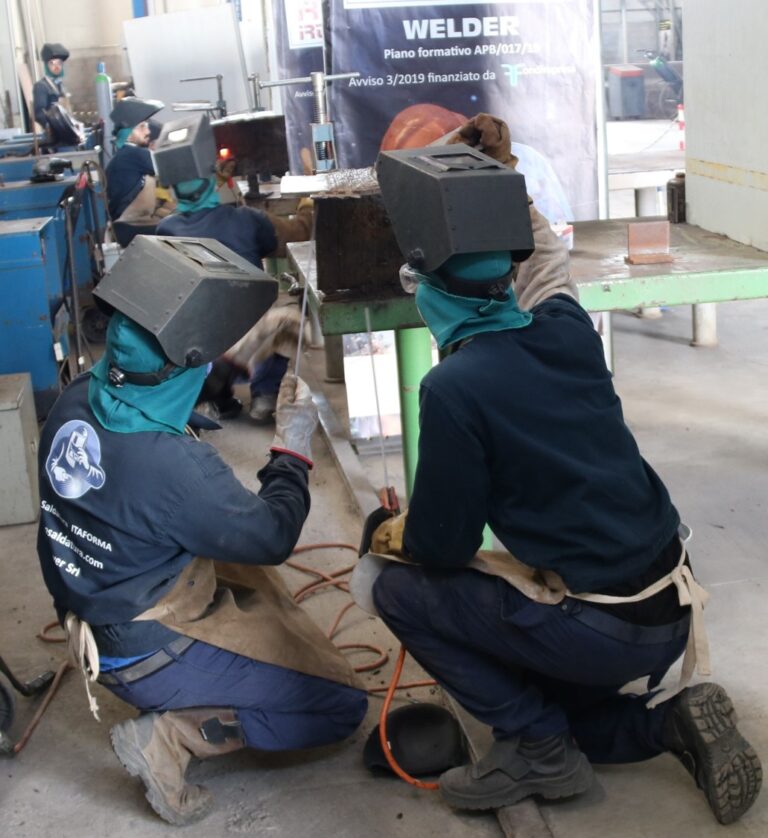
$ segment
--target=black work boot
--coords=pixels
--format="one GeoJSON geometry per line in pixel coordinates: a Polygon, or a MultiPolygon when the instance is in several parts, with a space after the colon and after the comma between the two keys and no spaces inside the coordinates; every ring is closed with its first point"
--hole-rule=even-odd
{"type": "Polygon", "coordinates": [[[442,797],[451,805],[461,809],[490,809],[514,804],[529,796],[538,795],[550,799],[572,796],[586,791],[593,782],[592,768],[569,734],[565,733],[537,741],[514,739],[495,741],[489,752],[478,763],[449,770],[440,777],[439,784],[442,797]]]}
{"type": "Polygon", "coordinates": [[[723,824],[733,823],[747,811],[757,798],[762,783],[762,768],[756,753],[736,728],[736,714],[731,701],[724,688],[714,683],[702,683],[686,689],[669,702],[662,736],[665,747],[679,758],[704,793],[717,820],[723,824]]]}
{"type": "Polygon", "coordinates": [[[245,746],[241,735],[205,739],[202,726],[218,721],[220,730],[230,726],[233,732],[239,734],[239,725],[234,711],[222,708],[194,708],[186,710],[170,711],[164,714],[146,713],[116,725],[110,731],[112,747],[121,763],[128,773],[141,779],[146,787],[146,797],[153,809],[167,822],[179,826],[190,824],[205,817],[212,808],[213,798],[205,787],[186,783],[185,774],[192,756],[204,758],[234,751],[245,746]]]}

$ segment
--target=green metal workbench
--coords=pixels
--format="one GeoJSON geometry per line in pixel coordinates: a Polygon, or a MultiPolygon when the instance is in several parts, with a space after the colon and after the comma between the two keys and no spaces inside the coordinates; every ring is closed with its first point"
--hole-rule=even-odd
{"type": "MultiPolygon", "coordinates": [[[[591,312],[605,312],[662,306],[691,305],[693,312],[693,345],[711,345],[716,343],[715,303],[768,297],[768,253],[687,224],[672,225],[670,251],[675,260],[670,263],[651,265],[629,265],[625,262],[627,221],[605,221],[577,222],[574,226],[574,248],[571,253],[571,274],[578,284],[581,304],[591,312]]],[[[382,299],[338,298],[326,299],[317,290],[312,241],[288,245],[289,258],[301,281],[310,288],[310,303],[324,335],[340,335],[367,331],[366,308],[372,331],[395,330],[399,380],[403,449],[407,494],[412,488],[417,456],[418,434],[418,393],[420,380],[432,365],[430,337],[419,316],[412,296],[394,296],[382,299]]]]}

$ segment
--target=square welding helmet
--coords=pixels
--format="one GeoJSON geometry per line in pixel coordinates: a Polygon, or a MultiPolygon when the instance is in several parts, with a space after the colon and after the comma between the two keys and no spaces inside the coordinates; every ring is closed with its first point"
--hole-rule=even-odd
{"type": "Polygon", "coordinates": [[[159,182],[169,186],[174,186],[182,182],[209,178],[214,174],[217,157],[217,149],[213,129],[206,114],[196,114],[164,123],[152,154],[159,182]]]}
{"type": "Polygon", "coordinates": [[[451,257],[457,255],[509,251],[514,262],[525,261],[535,248],[524,176],[481,152],[462,144],[449,145],[381,152],[376,163],[376,171],[385,206],[398,244],[409,265],[419,271],[427,273],[435,271],[451,257]]]}
{"type": "Polygon", "coordinates": [[[197,367],[216,359],[240,339],[266,312],[277,298],[279,282],[215,240],[140,235],[134,239],[93,292],[101,307],[109,311],[119,311],[145,329],[157,339],[164,353],[173,364],[180,367],[197,367]]]}

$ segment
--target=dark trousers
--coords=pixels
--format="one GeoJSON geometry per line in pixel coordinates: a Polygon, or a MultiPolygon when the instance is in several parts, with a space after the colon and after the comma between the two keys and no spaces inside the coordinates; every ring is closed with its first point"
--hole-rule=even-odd
{"type": "MultiPolygon", "coordinates": [[[[329,744],[346,738],[359,726],[367,711],[367,696],[364,691],[274,665],[259,662],[198,641],[179,655],[165,649],[175,659],[162,669],[137,681],[107,686],[121,699],[143,711],[162,711],[204,706],[233,708],[237,711],[247,746],[270,751],[307,748],[329,744]]],[[[109,673],[120,678],[120,669],[109,673]]]]}
{"type": "Polygon", "coordinates": [[[250,391],[252,397],[263,395],[272,395],[278,392],[282,379],[286,372],[290,360],[286,357],[278,354],[274,354],[254,366],[250,380],[250,391]]]}
{"type": "Polygon", "coordinates": [[[385,622],[416,660],[473,716],[492,727],[496,739],[518,736],[536,740],[570,730],[583,752],[595,763],[618,763],[645,760],[665,750],[660,737],[666,710],[663,704],[651,711],[645,704],[649,696],[620,695],[617,690],[630,681],[650,674],[656,682],[685,649],[687,623],[675,624],[676,629],[637,627],[571,598],[558,605],[543,605],[532,601],[502,579],[471,570],[440,572],[394,563],[386,567],[374,586],[374,603],[385,622]],[[592,618],[601,628],[597,630],[582,620],[592,618]]]}

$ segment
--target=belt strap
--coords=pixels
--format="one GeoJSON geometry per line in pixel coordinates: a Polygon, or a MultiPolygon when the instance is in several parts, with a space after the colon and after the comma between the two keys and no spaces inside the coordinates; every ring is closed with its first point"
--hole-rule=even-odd
{"type": "Polygon", "coordinates": [[[181,635],[163,648],[146,658],[134,664],[119,670],[119,675],[108,673],[99,674],[98,683],[105,685],[116,685],[134,682],[150,675],[168,665],[175,659],[172,655],[178,655],[184,652],[196,641],[192,638],[181,635]]]}
{"type": "Polygon", "coordinates": [[[690,681],[694,671],[698,671],[701,676],[711,675],[709,646],[703,619],[703,610],[710,596],[695,579],[689,566],[684,563],[686,558],[685,541],[681,538],[681,555],[678,563],[672,571],[637,594],[627,597],[623,597],[595,594],[568,594],[569,597],[587,602],[603,604],[618,604],[636,602],[646,599],[658,593],[671,585],[676,587],[680,606],[691,606],[690,627],[679,682],[675,688],[665,688],[655,694],[647,704],[650,709],[671,698],[682,690],[690,681]]]}

